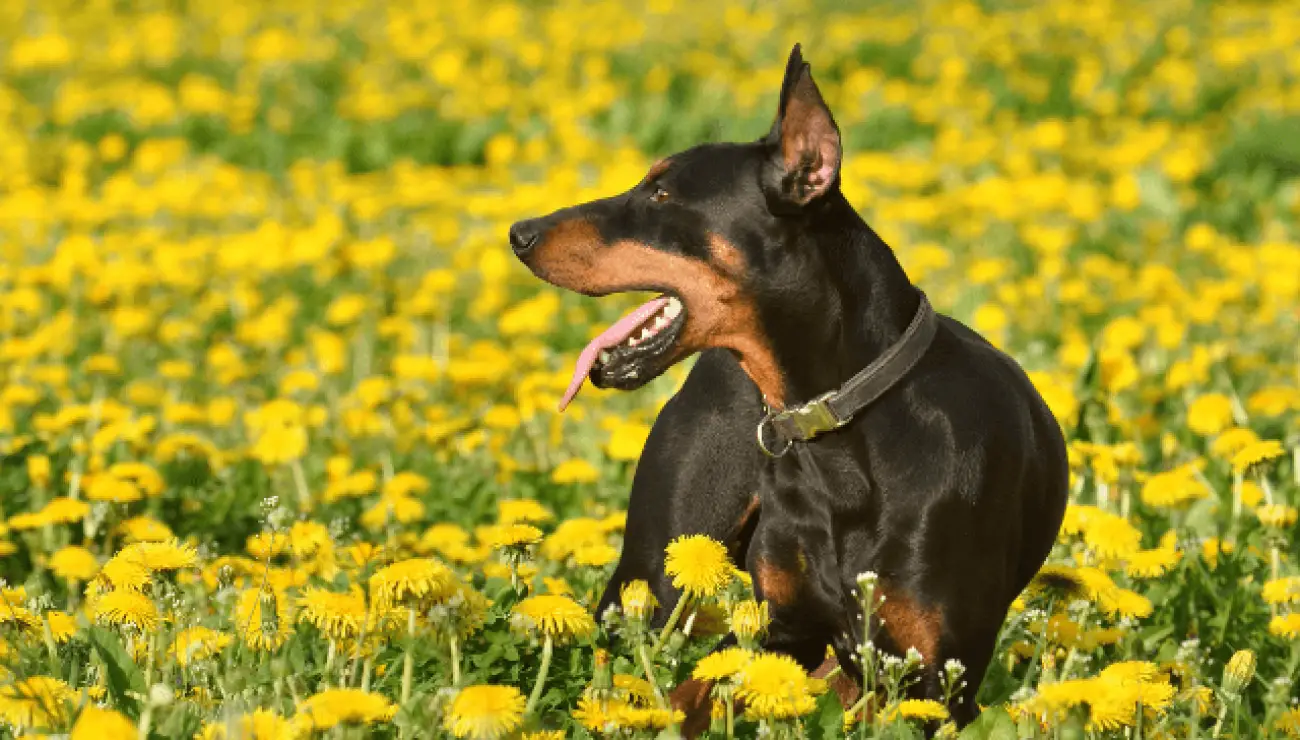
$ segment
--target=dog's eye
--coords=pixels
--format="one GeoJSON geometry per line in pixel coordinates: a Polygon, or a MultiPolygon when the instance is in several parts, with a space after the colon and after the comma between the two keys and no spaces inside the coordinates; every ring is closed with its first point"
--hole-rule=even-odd
{"type": "Polygon", "coordinates": [[[669,194],[663,187],[656,187],[650,199],[656,203],[661,203],[665,201],[669,198],[669,194]]]}

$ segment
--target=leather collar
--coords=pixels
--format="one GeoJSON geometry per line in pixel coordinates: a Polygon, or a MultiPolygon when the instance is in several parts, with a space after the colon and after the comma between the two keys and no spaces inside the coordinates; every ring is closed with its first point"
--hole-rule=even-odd
{"type": "Polygon", "coordinates": [[[804,442],[848,424],[854,417],[880,398],[905,377],[927,351],[937,330],[937,316],[924,293],[918,290],[920,301],[916,314],[900,339],[885,350],[883,354],[835,390],[830,391],[806,403],[780,411],[769,409],[758,425],[756,435],[759,448],[770,457],[780,457],[788,452],[795,442],[804,442]]]}

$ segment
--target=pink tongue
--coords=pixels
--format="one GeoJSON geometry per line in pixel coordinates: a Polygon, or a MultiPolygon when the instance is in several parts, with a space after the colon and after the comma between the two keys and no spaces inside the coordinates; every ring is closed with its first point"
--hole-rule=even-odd
{"type": "Polygon", "coordinates": [[[615,346],[624,341],[647,320],[661,310],[670,300],[666,297],[660,297],[648,302],[622,318],[591,341],[580,354],[577,360],[571,381],[559,404],[559,411],[563,412],[567,406],[577,394],[590,372],[600,352],[615,346]]]}

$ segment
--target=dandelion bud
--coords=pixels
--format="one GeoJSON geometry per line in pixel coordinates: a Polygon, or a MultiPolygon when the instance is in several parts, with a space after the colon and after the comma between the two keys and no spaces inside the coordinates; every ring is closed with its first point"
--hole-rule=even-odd
{"type": "Polygon", "coordinates": [[[730,629],[742,643],[754,642],[761,638],[770,623],[768,606],[766,602],[760,604],[752,600],[746,600],[737,604],[730,614],[730,629]]]}
{"type": "Polygon", "coordinates": [[[591,688],[598,696],[605,696],[612,690],[613,684],[612,678],[611,657],[608,651],[599,648],[594,651],[594,667],[591,688]]]}
{"type": "Polygon", "coordinates": [[[639,622],[643,622],[649,619],[658,603],[645,580],[634,580],[624,584],[620,592],[622,609],[627,618],[639,622]]]}
{"type": "Polygon", "coordinates": [[[1240,695],[1242,691],[1250,682],[1254,676],[1256,668],[1256,656],[1252,650],[1238,650],[1229,660],[1225,667],[1223,679],[1223,688],[1224,692],[1234,696],[1240,695]]]}

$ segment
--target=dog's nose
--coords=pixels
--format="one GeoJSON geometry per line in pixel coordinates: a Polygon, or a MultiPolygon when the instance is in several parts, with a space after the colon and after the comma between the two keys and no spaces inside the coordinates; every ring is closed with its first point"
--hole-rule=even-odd
{"type": "Polygon", "coordinates": [[[533,221],[520,221],[512,225],[509,231],[509,239],[514,253],[521,258],[526,256],[536,247],[540,240],[541,230],[537,228],[533,221]]]}

